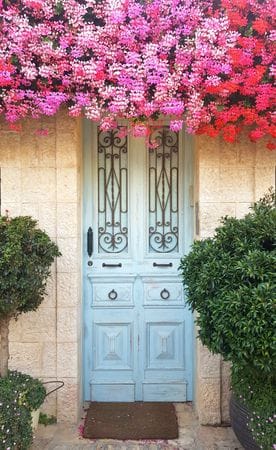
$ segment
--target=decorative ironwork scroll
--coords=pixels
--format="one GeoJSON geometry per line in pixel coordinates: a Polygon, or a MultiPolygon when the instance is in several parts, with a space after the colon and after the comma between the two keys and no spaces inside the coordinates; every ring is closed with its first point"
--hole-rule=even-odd
{"type": "Polygon", "coordinates": [[[127,252],[128,248],[128,159],[127,136],[120,137],[120,129],[109,131],[102,131],[98,130],[98,249],[99,253],[118,253],[127,252]]]}
{"type": "Polygon", "coordinates": [[[149,252],[163,253],[178,252],[179,228],[179,213],[178,202],[179,189],[178,185],[179,161],[179,139],[178,134],[170,130],[168,126],[152,132],[149,140],[157,145],[155,149],[149,149],[149,246],[149,252]]]}

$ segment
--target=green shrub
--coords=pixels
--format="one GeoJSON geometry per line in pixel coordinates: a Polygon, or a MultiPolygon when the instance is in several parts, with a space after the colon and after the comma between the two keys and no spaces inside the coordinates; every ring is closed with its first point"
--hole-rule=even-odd
{"type": "Polygon", "coordinates": [[[202,342],[214,353],[220,353],[225,360],[229,360],[241,367],[251,366],[252,371],[270,374],[275,373],[276,356],[275,333],[276,318],[275,314],[276,282],[276,221],[275,194],[270,192],[266,197],[254,205],[251,212],[241,219],[225,217],[222,221],[222,226],[216,229],[215,237],[195,242],[190,253],[181,260],[181,269],[187,295],[187,303],[193,311],[197,311],[198,315],[196,321],[199,326],[199,336],[202,342]]]}
{"type": "Polygon", "coordinates": [[[46,390],[44,386],[40,380],[32,377],[30,375],[24,374],[20,372],[14,371],[10,371],[8,378],[12,385],[19,387],[23,404],[30,410],[35,410],[39,408],[43,403],[45,399],[46,395],[46,390]]]}
{"type": "Polygon", "coordinates": [[[41,303],[46,293],[46,281],[50,274],[50,267],[55,257],[60,255],[56,244],[52,242],[46,233],[37,228],[37,222],[29,217],[20,217],[10,218],[7,216],[0,216],[0,331],[1,335],[0,346],[0,376],[5,377],[8,372],[8,359],[9,355],[8,346],[8,341],[9,323],[12,317],[16,318],[22,313],[30,311],[35,311],[41,303]]]}
{"type": "Polygon", "coordinates": [[[197,311],[196,322],[199,327],[199,337],[203,344],[207,346],[211,352],[221,354],[224,359],[232,362],[232,384],[234,392],[248,405],[253,414],[249,424],[256,441],[263,449],[270,450],[275,442],[275,422],[276,341],[275,337],[276,319],[276,223],[275,195],[271,190],[267,195],[252,207],[252,211],[241,219],[225,217],[221,226],[217,228],[214,237],[195,242],[189,254],[182,259],[180,267],[187,296],[187,302],[192,311],[197,311]]]}
{"type": "Polygon", "coordinates": [[[40,413],[39,418],[39,424],[43,424],[45,426],[58,423],[57,422],[57,418],[55,416],[51,415],[50,416],[44,413],[40,413]]]}
{"type": "Polygon", "coordinates": [[[45,398],[46,392],[44,387],[40,381],[29,376],[15,371],[11,371],[6,378],[0,378],[0,450],[16,449],[21,450],[27,450],[31,446],[33,434],[31,420],[31,410],[36,409],[42,404],[45,398]]]}

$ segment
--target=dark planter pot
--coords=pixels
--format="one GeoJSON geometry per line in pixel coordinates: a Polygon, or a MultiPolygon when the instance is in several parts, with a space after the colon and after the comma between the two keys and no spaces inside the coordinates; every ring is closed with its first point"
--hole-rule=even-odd
{"type": "Polygon", "coordinates": [[[251,414],[245,405],[241,402],[232,394],[230,401],[230,413],[231,425],[234,431],[236,436],[241,444],[245,450],[261,450],[260,448],[254,440],[250,430],[248,429],[247,424],[251,418],[251,414]]]}

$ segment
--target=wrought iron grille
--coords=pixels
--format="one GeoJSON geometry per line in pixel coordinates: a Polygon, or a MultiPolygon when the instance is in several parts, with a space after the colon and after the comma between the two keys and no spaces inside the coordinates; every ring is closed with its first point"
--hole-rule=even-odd
{"type": "Polygon", "coordinates": [[[99,253],[120,253],[128,251],[128,144],[126,136],[122,137],[120,134],[120,128],[110,131],[102,131],[98,130],[98,249],[99,253]]]}
{"type": "Polygon", "coordinates": [[[179,170],[179,138],[178,134],[170,130],[169,127],[164,127],[151,133],[150,140],[158,146],[154,149],[149,149],[149,242],[149,252],[164,253],[177,252],[179,243],[179,210],[178,206],[179,202],[178,198],[179,194],[179,182],[178,178],[179,170]]]}

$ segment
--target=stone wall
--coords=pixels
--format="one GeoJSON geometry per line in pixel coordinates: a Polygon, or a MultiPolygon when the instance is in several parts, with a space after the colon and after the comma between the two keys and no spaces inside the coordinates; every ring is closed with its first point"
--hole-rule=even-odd
{"type": "MultiPolygon", "coordinates": [[[[81,308],[81,165],[81,132],[80,121],[68,117],[65,111],[52,118],[47,118],[40,121],[24,121],[22,134],[10,132],[4,122],[0,123],[1,214],[7,209],[11,215],[30,215],[38,219],[40,227],[46,230],[52,239],[57,242],[62,254],[52,269],[52,277],[48,284],[48,295],[37,312],[26,314],[11,324],[10,343],[10,367],[24,371],[45,380],[63,380],[66,384],[59,392],[48,397],[44,408],[46,412],[57,416],[59,421],[76,421],[81,407],[81,329],[82,325],[81,308]],[[48,128],[48,137],[36,136],[36,128],[48,128]]],[[[265,150],[263,144],[253,145],[244,140],[235,146],[202,137],[198,137],[195,142],[196,154],[195,178],[199,216],[199,239],[212,235],[221,216],[228,215],[244,216],[251,202],[260,197],[269,186],[275,184],[275,154],[265,150]]],[[[223,362],[219,356],[213,356],[197,341],[197,364],[195,376],[196,393],[195,404],[201,424],[213,424],[228,420],[229,366],[223,362]]]]}
{"type": "Polygon", "coordinates": [[[81,331],[80,252],[80,220],[81,216],[80,205],[80,163],[80,123],[74,119],[68,118],[67,113],[60,113],[57,117],[44,119],[40,121],[24,121],[22,133],[11,132],[5,124],[1,122],[0,149],[1,189],[1,214],[7,209],[11,215],[30,215],[38,219],[40,227],[45,230],[58,245],[63,255],[52,268],[52,276],[48,284],[48,295],[37,312],[27,313],[11,324],[10,337],[10,368],[19,369],[47,381],[54,380],[63,380],[66,385],[56,394],[52,394],[48,397],[44,408],[46,412],[57,416],[59,420],[76,421],[80,402],[80,376],[79,351],[81,331]],[[36,128],[48,128],[48,136],[36,136],[36,128]]]}
{"type": "MultiPolygon", "coordinates": [[[[225,215],[240,217],[244,216],[252,202],[258,200],[270,186],[275,186],[275,176],[276,154],[266,149],[264,143],[252,144],[245,137],[237,144],[228,144],[219,139],[212,140],[202,136],[196,138],[196,165],[195,178],[199,218],[199,229],[198,238],[205,238],[213,235],[215,227],[220,223],[220,218],[225,215]]],[[[222,361],[220,356],[213,355],[197,341],[197,365],[195,377],[196,394],[195,405],[201,424],[216,424],[229,421],[228,403],[229,399],[229,364],[222,361]]]]}

